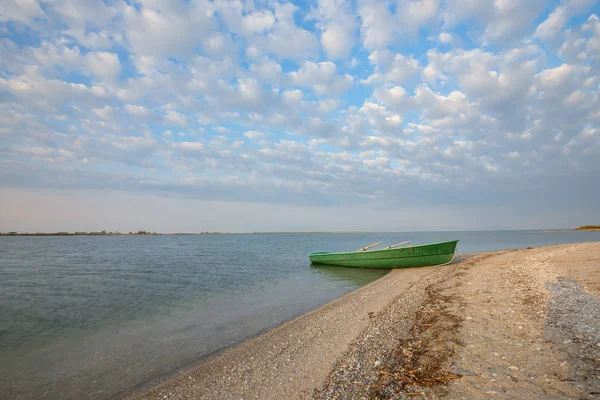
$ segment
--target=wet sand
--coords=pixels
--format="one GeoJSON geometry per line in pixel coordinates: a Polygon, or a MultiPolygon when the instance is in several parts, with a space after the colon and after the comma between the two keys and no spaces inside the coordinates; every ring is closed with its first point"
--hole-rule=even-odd
{"type": "Polygon", "coordinates": [[[592,398],[600,393],[600,302],[600,243],[585,243],[523,250],[478,254],[462,262],[440,267],[394,270],[379,280],[239,345],[224,351],[145,390],[132,395],[131,399],[203,399],[226,398],[238,399],[375,398],[561,398],[569,397],[592,398]]]}

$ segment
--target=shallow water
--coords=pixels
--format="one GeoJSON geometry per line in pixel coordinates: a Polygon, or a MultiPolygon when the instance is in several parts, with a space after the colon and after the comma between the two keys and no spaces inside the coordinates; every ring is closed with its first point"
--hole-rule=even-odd
{"type": "Polygon", "coordinates": [[[410,239],[413,244],[460,239],[459,249],[462,253],[586,241],[600,241],[600,232],[549,231],[380,233],[360,234],[274,234],[120,237],[0,237],[0,398],[29,397],[58,398],[104,398],[120,393],[301,314],[374,280],[387,272],[380,271],[310,266],[307,255],[316,251],[348,251],[380,240],[389,245],[410,239]]]}

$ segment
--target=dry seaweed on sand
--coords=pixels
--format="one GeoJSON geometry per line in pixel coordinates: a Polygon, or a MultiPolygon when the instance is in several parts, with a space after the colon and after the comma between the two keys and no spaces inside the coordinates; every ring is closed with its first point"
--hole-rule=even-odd
{"type": "Polygon", "coordinates": [[[455,351],[455,346],[459,343],[457,335],[461,320],[452,310],[457,299],[449,296],[441,296],[432,285],[426,289],[427,299],[416,315],[415,322],[407,339],[401,340],[385,361],[379,367],[377,372],[378,376],[370,391],[370,398],[381,399],[395,398],[402,395],[411,396],[424,395],[426,390],[438,385],[460,378],[460,374],[452,373],[444,369],[447,360],[451,358],[455,351]]]}
{"type": "Polygon", "coordinates": [[[459,373],[445,370],[444,366],[454,353],[454,348],[460,344],[457,333],[461,320],[458,316],[462,302],[458,296],[442,296],[439,291],[444,289],[449,278],[459,276],[463,269],[456,264],[435,270],[421,282],[412,286],[384,310],[371,318],[371,325],[361,336],[336,365],[328,377],[323,387],[315,391],[313,399],[390,399],[416,396],[435,397],[444,384],[460,377],[459,373]]]}

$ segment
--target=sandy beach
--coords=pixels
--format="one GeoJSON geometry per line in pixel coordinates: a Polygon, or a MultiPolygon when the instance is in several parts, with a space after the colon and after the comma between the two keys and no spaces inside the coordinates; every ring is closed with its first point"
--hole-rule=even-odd
{"type": "Polygon", "coordinates": [[[600,392],[600,243],[583,243],[521,250],[478,254],[456,263],[440,267],[394,270],[382,278],[349,294],[241,344],[217,354],[175,375],[131,395],[131,399],[305,399],[391,398],[512,399],[599,398],[600,392]]]}

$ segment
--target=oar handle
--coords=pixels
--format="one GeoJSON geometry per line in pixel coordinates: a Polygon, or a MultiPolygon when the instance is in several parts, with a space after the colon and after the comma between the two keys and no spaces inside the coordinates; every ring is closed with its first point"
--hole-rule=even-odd
{"type": "Polygon", "coordinates": [[[381,241],[376,243],[375,243],[368,246],[366,246],[356,251],[358,252],[365,251],[373,247],[380,245],[382,243],[381,241]]]}
{"type": "Polygon", "coordinates": [[[404,245],[410,243],[410,241],[406,241],[401,243],[400,243],[389,246],[384,249],[389,249],[404,245]]]}

